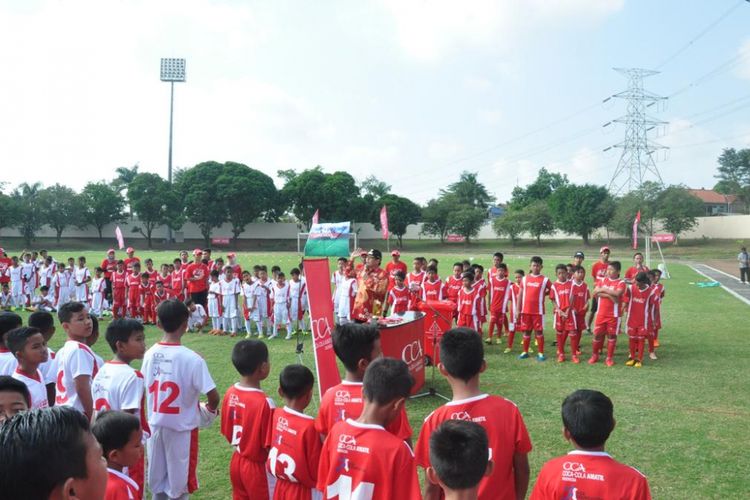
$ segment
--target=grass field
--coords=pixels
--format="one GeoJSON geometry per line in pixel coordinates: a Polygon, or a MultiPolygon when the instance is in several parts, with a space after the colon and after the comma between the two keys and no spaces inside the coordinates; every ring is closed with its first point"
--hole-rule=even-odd
{"type": "MultiPolygon", "coordinates": [[[[614,400],[617,426],[608,444],[608,451],[617,459],[634,466],[648,476],[654,498],[665,499],[705,498],[748,498],[747,465],[750,461],[747,433],[750,416],[750,392],[746,383],[750,377],[748,330],[748,306],[718,288],[701,289],[688,283],[704,279],[684,265],[670,263],[672,279],[665,282],[667,295],[663,309],[664,324],[658,361],[647,360],[642,370],[624,367],[627,340],[619,341],[616,367],[563,364],[516,359],[514,355],[502,355],[502,346],[489,346],[486,351],[488,369],[481,380],[485,391],[507,397],[517,403],[525,419],[534,448],[530,455],[532,483],[543,462],[570,449],[561,435],[560,404],[565,395],[580,387],[602,390],[614,400]]],[[[201,432],[199,478],[202,487],[193,498],[226,499],[231,497],[228,475],[230,448],[218,431],[218,424],[201,432]]],[[[221,393],[237,379],[229,358],[234,339],[188,334],[184,343],[204,356],[221,393]]],[[[283,366],[297,361],[293,342],[269,341],[273,373],[263,386],[269,395],[276,397],[277,375],[283,366]]],[[[291,253],[253,254],[240,254],[240,264],[279,264],[285,271],[298,263],[299,257],[291,253]]],[[[433,397],[409,401],[407,408],[416,437],[424,417],[442,402],[433,397]]],[[[158,264],[174,256],[173,252],[139,252],[142,259],[149,255],[158,264]]],[[[440,259],[443,275],[457,255],[423,252],[440,259]]],[[[506,258],[510,268],[527,267],[527,259],[506,258]]],[[[103,339],[94,349],[106,359],[111,355],[103,339]]],[[[159,332],[153,327],[147,327],[148,345],[159,339],[159,332]]],[[[91,263],[100,262],[103,252],[83,252],[91,263]]],[[[309,367],[313,365],[308,336],[303,360],[309,367]]],[[[56,349],[65,341],[59,329],[50,346],[56,349]]],[[[50,251],[58,260],[80,252],[50,251]]],[[[558,259],[548,257],[545,268],[550,275],[558,259]]],[[[490,250],[474,260],[489,266],[490,250]]],[[[438,377],[437,389],[449,395],[448,385],[438,377]]],[[[590,336],[583,337],[584,356],[590,353],[590,336]]],[[[405,251],[404,258],[408,263],[413,255],[405,251]]],[[[541,255],[557,254],[544,248],[541,255]]]]}

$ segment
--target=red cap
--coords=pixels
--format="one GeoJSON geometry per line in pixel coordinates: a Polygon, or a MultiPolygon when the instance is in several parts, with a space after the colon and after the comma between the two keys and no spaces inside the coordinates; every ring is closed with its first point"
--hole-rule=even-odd
{"type": "Polygon", "coordinates": [[[600,253],[606,252],[604,251],[610,252],[610,248],[607,246],[602,246],[600,249],[600,253]]]}
{"type": "Polygon", "coordinates": [[[126,249],[126,253],[130,253],[134,252],[134,249],[132,247],[129,247],[126,249]]]}
{"type": "Polygon", "coordinates": [[[115,252],[115,250],[111,248],[109,250],[108,248],[107,254],[114,254],[115,252]]]}
{"type": "Polygon", "coordinates": [[[193,255],[197,256],[198,255],[202,255],[203,253],[203,251],[199,248],[195,248],[193,252],[193,255]]]}
{"type": "Polygon", "coordinates": [[[394,249],[395,250],[391,251],[391,256],[400,256],[400,252],[399,251],[394,249]]]}
{"type": "Polygon", "coordinates": [[[233,252],[231,252],[227,254],[227,258],[235,258],[236,256],[237,255],[233,252]]]}

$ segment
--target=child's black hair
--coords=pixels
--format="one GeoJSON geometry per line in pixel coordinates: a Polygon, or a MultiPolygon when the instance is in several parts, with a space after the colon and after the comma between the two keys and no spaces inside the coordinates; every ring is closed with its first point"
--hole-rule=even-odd
{"type": "Polygon", "coordinates": [[[505,273],[507,274],[508,269],[507,264],[506,264],[502,262],[497,266],[498,269],[502,269],[507,272],[505,273]]]}
{"type": "Polygon", "coordinates": [[[345,257],[339,257],[337,260],[337,262],[343,262],[347,263],[348,261],[349,260],[345,257]]]}
{"type": "Polygon", "coordinates": [[[463,264],[460,262],[456,262],[453,264],[453,268],[458,267],[456,266],[463,268],[463,264]]]}
{"type": "Polygon", "coordinates": [[[299,275],[301,274],[299,269],[295,267],[296,268],[291,269],[290,274],[290,275],[295,276],[295,275],[299,275]]]}
{"type": "Polygon", "coordinates": [[[13,312],[0,312],[0,346],[4,343],[5,334],[10,331],[21,326],[22,326],[22,318],[17,314],[13,312]]]}
{"type": "Polygon", "coordinates": [[[88,473],[86,456],[87,452],[85,437],[89,432],[89,423],[86,415],[70,407],[62,406],[22,412],[0,426],[0,481],[3,498],[14,499],[44,499],[49,498],[53,490],[62,485],[68,478],[86,478],[88,473]]]}
{"type": "Polygon", "coordinates": [[[157,316],[163,330],[166,332],[172,333],[177,331],[183,323],[186,323],[189,316],[189,312],[186,305],[180,301],[175,299],[170,299],[161,303],[157,308],[157,316]]]}
{"type": "Polygon", "coordinates": [[[538,256],[532,256],[530,260],[530,263],[536,263],[540,265],[543,265],[543,261],[542,257],[538,256]]]}
{"type": "Polygon", "coordinates": [[[49,291],[49,287],[45,285],[43,285],[39,288],[40,292],[44,292],[49,291]]]}
{"type": "Polygon", "coordinates": [[[475,487],[485,475],[489,459],[489,450],[488,437],[484,428],[477,423],[466,420],[446,420],[432,433],[429,439],[430,451],[430,463],[440,480],[451,490],[465,490],[475,487]]]}
{"type": "Polygon", "coordinates": [[[142,323],[133,319],[120,318],[112,321],[106,329],[105,338],[113,353],[117,353],[117,342],[127,343],[133,334],[144,331],[144,327],[142,323]]]}
{"type": "Polygon", "coordinates": [[[472,282],[475,280],[475,276],[474,272],[470,271],[465,271],[467,272],[463,272],[461,276],[462,280],[465,279],[469,279],[471,283],[472,282]]]}
{"type": "Polygon", "coordinates": [[[218,278],[220,273],[219,272],[219,271],[215,269],[211,271],[210,272],[210,277],[214,278],[218,278]]]}
{"type": "Polygon", "coordinates": [[[133,432],[137,432],[141,427],[139,418],[135,415],[124,411],[105,411],[97,414],[95,422],[92,427],[92,432],[102,448],[103,455],[106,459],[111,451],[122,449],[131,439],[133,432]]]}
{"type": "Polygon", "coordinates": [[[394,278],[399,278],[397,279],[405,280],[406,276],[404,272],[401,270],[399,270],[394,273],[394,278]]]}
{"type": "Polygon", "coordinates": [[[568,266],[565,264],[557,264],[555,268],[555,273],[556,273],[560,271],[564,271],[566,274],[568,271],[568,266]]]}
{"type": "Polygon", "coordinates": [[[427,273],[428,273],[432,272],[437,273],[438,271],[437,267],[434,265],[428,265],[426,269],[427,273]]]}
{"type": "Polygon", "coordinates": [[[469,328],[460,327],[447,330],[440,341],[440,354],[441,362],[447,372],[453,377],[468,382],[480,372],[484,358],[484,350],[481,338],[477,332],[469,328]]]}
{"type": "Polygon", "coordinates": [[[640,284],[650,284],[649,275],[645,272],[642,271],[637,273],[635,277],[635,281],[640,284]]]}
{"type": "Polygon", "coordinates": [[[366,369],[363,381],[363,396],[369,401],[382,406],[400,398],[407,398],[414,383],[414,379],[410,373],[408,367],[405,362],[399,359],[381,357],[370,363],[366,369]]]}
{"type": "MultiPolygon", "coordinates": [[[[5,392],[14,392],[22,395],[28,407],[31,408],[31,396],[28,388],[25,383],[8,375],[2,375],[0,378],[0,393],[5,392]]],[[[4,484],[1,481],[0,484],[4,484]]],[[[4,462],[0,462],[4,464],[4,462]]]]}
{"type": "Polygon", "coordinates": [[[365,324],[359,324],[351,323],[344,325],[337,325],[333,332],[332,337],[334,350],[338,358],[342,361],[347,371],[355,373],[358,369],[358,364],[361,359],[371,360],[374,343],[380,338],[380,333],[377,327],[365,324]]]}
{"type": "Polygon", "coordinates": [[[504,259],[504,256],[502,252],[495,252],[493,255],[493,257],[498,257],[501,261],[501,263],[504,259]]]}
{"type": "Polygon", "coordinates": [[[611,400],[601,392],[593,390],[580,389],[566,397],[562,405],[562,419],[564,425],[577,445],[585,449],[597,448],[604,445],[614,427],[613,405],[611,400]]]}
{"type": "Polygon", "coordinates": [[[37,334],[42,334],[37,328],[31,327],[19,327],[7,332],[5,336],[5,343],[10,352],[15,356],[18,352],[22,351],[31,336],[37,334]]]}
{"type": "Polygon", "coordinates": [[[619,261],[609,261],[607,265],[613,268],[619,273],[621,270],[621,262],[619,261]]]}
{"type": "Polygon", "coordinates": [[[310,369],[303,365],[299,364],[292,364],[286,366],[281,372],[279,378],[279,384],[282,394],[289,399],[296,399],[306,394],[314,386],[314,377],[310,369]]]}
{"type": "Polygon", "coordinates": [[[57,312],[60,323],[70,322],[74,314],[85,311],[85,307],[83,303],[74,301],[63,304],[59,307],[57,312]]]}
{"type": "Polygon", "coordinates": [[[514,274],[518,274],[522,276],[522,277],[525,276],[525,271],[522,269],[518,269],[514,271],[514,274]]]}
{"type": "Polygon", "coordinates": [[[285,278],[285,273],[284,273],[280,271],[277,274],[277,279],[280,278],[285,278]]]}
{"type": "Polygon", "coordinates": [[[104,269],[102,267],[98,266],[95,268],[95,272],[103,273],[104,271],[104,269]]]}
{"type": "Polygon", "coordinates": [[[245,376],[249,376],[255,373],[258,368],[265,362],[268,362],[269,356],[267,344],[259,340],[251,339],[246,339],[236,343],[232,351],[232,363],[240,375],[245,376]]]}

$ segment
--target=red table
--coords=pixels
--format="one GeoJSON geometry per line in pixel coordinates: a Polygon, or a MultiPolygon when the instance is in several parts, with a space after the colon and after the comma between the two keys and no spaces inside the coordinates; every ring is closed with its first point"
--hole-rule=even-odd
{"type": "Polygon", "coordinates": [[[425,314],[418,312],[408,312],[402,315],[388,317],[380,321],[378,325],[380,332],[381,345],[384,356],[401,359],[407,364],[415,382],[412,388],[412,394],[416,393],[424,384],[425,380],[424,347],[424,326],[425,314]]]}

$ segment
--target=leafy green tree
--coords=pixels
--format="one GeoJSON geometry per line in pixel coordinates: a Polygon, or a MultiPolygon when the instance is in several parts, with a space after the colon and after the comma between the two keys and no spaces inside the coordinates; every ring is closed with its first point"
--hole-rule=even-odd
{"type": "Polygon", "coordinates": [[[8,227],[12,227],[17,215],[15,204],[13,198],[0,191],[0,229],[8,227]]]}
{"type": "Polygon", "coordinates": [[[370,195],[375,200],[382,198],[389,194],[392,186],[378,179],[374,175],[370,175],[361,183],[361,190],[364,195],[370,195]]]}
{"type": "Polygon", "coordinates": [[[42,207],[38,199],[38,195],[42,188],[42,183],[37,183],[30,184],[23,182],[12,192],[11,196],[17,217],[15,219],[15,225],[24,239],[26,246],[30,247],[36,235],[36,232],[43,226],[44,222],[42,207]]]}
{"type": "Polygon", "coordinates": [[[608,229],[612,230],[631,239],[633,222],[636,215],[640,210],[641,214],[641,226],[649,234],[653,234],[653,225],[658,206],[658,200],[662,190],[662,186],[658,183],[647,181],[638,189],[630,192],[622,196],[615,200],[615,207],[613,215],[607,225],[608,229]]]}
{"type": "Polygon", "coordinates": [[[746,213],[750,212],[750,148],[746,149],[737,150],[733,148],[724,149],[718,160],[719,165],[716,176],[719,180],[715,189],[722,194],[728,194],[735,195],[740,202],[744,204],[744,210],[746,213]]]}
{"type": "Polygon", "coordinates": [[[137,216],[141,226],[132,227],[132,231],[139,233],[147,240],[148,248],[152,248],[152,232],[158,226],[167,225],[173,221],[175,206],[179,204],[179,197],[167,180],[154,173],[138,173],[129,185],[127,195],[132,212],[137,216]]]}
{"type": "Polygon", "coordinates": [[[697,217],[701,216],[704,212],[703,202],[688,192],[686,187],[677,185],[667,187],[661,194],[659,198],[659,207],[656,217],[660,219],[665,230],[674,234],[676,245],[679,234],[689,230],[697,225],[697,217]]]}
{"type": "Polygon", "coordinates": [[[84,219],[81,223],[81,228],[91,224],[97,229],[99,238],[102,239],[102,233],[103,229],[107,224],[120,222],[126,219],[126,215],[124,214],[125,200],[121,193],[116,190],[113,186],[104,182],[89,182],[84,188],[81,194],[81,199],[84,205],[84,219]]]}
{"type": "Polygon", "coordinates": [[[478,181],[478,174],[465,171],[461,173],[458,181],[448,186],[447,190],[441,191],[441,194],[452,194],[457,204],[469,206],[473,208],[480,208],[486,211],[490,204],[494,202],[495,198],[489,194],[485,186],[478,181]]]}
{"type": "Polygon", "coordinates": [[[84,205],[80,196],[70,188],[59,184],[55,184],[38,192],[38,202],[41,207],[43,222],[55,230],[56,234],[56,240],[58,244],[65,229],[71,226],[80,226],[84,218],[84,205]]]}
{"type": "Polygon", "coordinates": [[[539,201],[544,201],[548,199],[556,189],[569,183],[568,179],[566,175],[557,173],[551,173],[545,168],[540,168],[536,180],[525,187],[516,186],[512,191],[511,198],[509,204],[509,208],[519,210],[539,201]]]}
{"type": "Polygon", "coordinates": [[[436,236],[440,238],[442,244],[449,232],[449,218],[453,210],[457,205],[454,195],[444,194],[438,198],[430,199],[422,211],[422,220],[423,224],[421,232],[423,234],[436,236]]]}
{"type": "Polygon", "coordinates": [[[397,243],[399,247],[403,247],[403,236],[406,232],[409,225],[419,222],[421,211],[419,206],[407,198],[402,197],[392,194],[387,194],[377,200],[373,207],[371,217],[371,221],[377,231],[381,229],[380,218],[380,211],[383,205],[387,206],[389,232],[397,237],[397,243]]]}
{"type": "Polygon", "coordinates": [[[487,211],[483,208],[462,204],[457,206],[452,210],[448,220],[449,230],[464,237],[466,244],[470,243],[471,238],[476,237],[487,218],[487,211]]]}
{"type": "Polygon", "coordinates": [[[526,220],[522,211],[514,210],[510,210],[501,216],[494,219],[492,223],[494,230],[499,237],[507,236],[510,240],[512,246],[515,246],[521,235],[526,230],[526,220]]]}
{"type": "Polygon", "coordinates": [[[553,217],[553,221],[556,227],[571,234],[576,234],[582,237],[584,245],[588,245],[590,236],[595,230],[606,225],[612,217],[614,209],[610,195],[605,187],[588,184],[581,185],[565,184],[555,189],[548,199],[548,206],[553,217]]]}
{"type": "MultiPolygon", "coordinates": [[[[139,165],[137,163],[132,167],[119,167],[115,170],[116,176],[111,183],[119,193],[126,197],[126,201],[130,199],[127,196],[127,191],[131,183],[139,174],[139,165]]],[[[128,205],[128,211],[132,220],[133,217],[133,210],[132,205],[128,205]]]]}
{"type": "Polygon", "coordinates": [[[548,204],[544,201],[537,201],[523,209],[522,214],[525,220],[526,231],[532,235],[537,240],[537,246],[541,246],[541,236],[554,234],[555,229],[551,213],[548,204]]]}
{"type": "MultiPolygon", "coordinates": [[[[222,175],[224,168],[223,164],[213,161],[206,161],[198,164],[191,168],[179,171],[175,179],[175,184],[183,199],[186,218],[198,226],[206,246],[210,245],[211,233],[213,229],[221,226],[229,218],[224,204],[216,201],[222,199],[219,189],[218,179],[222,175]]],[[[245,196],[251,195],[247,192],[245,196]]]]}

